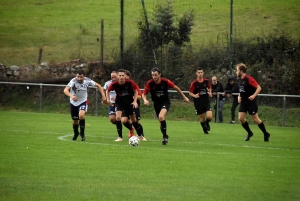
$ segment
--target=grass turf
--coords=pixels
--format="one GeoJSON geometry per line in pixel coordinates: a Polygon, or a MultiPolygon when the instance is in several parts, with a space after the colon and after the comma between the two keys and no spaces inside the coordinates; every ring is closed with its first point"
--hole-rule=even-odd
{"type": "Polygon", "coordinates": [[[168,146],[161,146],[161,136],[157,121],[152,119],[143,119],[142,123],[148,141],[140,143],[139,147],[129,147],[127,137],[128,130],[124,129],[124,141],[117,143],[113,141],[117,136],[115,125],[110,124],[108,118],[90,116],[86,116],[86,142],[72,141],[72,129],[70,116],[65,114],[34,113],[1,111],[0,116],[1,124],[0,133],[1,160],[0,167],[0,200],[150,200],[299,200],[300,173],[298,168],[300,163],[299,128],[266,127],[271,134],[270,143],[263,142],[263,137],[257,126],[251,125],[254,135],[248,143],[244,141],[245,133],[240,125],[218,124],[211,123],[211,130],[209,135],[204,135],[200,127],[199,123],[167,120],[168,132],[170,139],[168,146]]]}

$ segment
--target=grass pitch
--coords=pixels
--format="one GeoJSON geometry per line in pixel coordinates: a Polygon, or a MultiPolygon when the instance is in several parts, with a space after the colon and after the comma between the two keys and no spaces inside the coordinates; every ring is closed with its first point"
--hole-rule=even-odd
{"type": "Polygon", "coordinates": [[[117,143],[113,141],[117,136],[116,127],[109,122],[108,118],[100,117],[86,116],[86,142],[72,141],[72,129],[70,115],[61,114],[15,112],[1,111],[0,144],[0,200],[148,200],[273,200],[300,200],[299,188],[300,184],[300,151],[299,128],[288,128],[267,126],[267,130],[271,133],[270,143],[263,142],[263,136],[257,126],[251,125],[254,135],[249,142],[244,142],[245,132],[240,125],[218,124],[211,123],[211,130],[209,135],[204,135],[199,123],[167,120],[168,132],[170,138],[168,146],[161,146],[161,135],[157,120],[149,119],[142,119],[145,135],[149,141],[140,143],[138,148],[128,146],[127,129],[123,129],[124,141],[117,143]]]}

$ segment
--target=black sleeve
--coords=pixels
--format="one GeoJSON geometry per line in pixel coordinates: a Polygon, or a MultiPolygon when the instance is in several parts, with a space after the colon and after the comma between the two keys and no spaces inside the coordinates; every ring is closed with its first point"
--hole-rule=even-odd
{"type": "Polygon", "coordinates": [[[231,84],[227,83],[225,89],[225,93],[227,94],[231,94],[232,92],[231,88],[230,90],[230,85],[231,84]]]}

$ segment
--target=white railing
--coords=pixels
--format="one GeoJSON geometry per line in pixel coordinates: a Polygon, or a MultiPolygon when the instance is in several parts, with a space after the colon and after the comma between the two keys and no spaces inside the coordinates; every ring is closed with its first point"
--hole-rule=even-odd
{"type": "MultiPolygon", "coordinates": [[[[42,93],[43,95],[43,86],[61,87],[65,87],[66,85],[53,84],[33,83],[13,82],[1,82],[0,80],[0,84],[22,85],[29,86],[40,86],[40,99],[39,108],[41,112],[42,110],[42,106],[43,98],[42,93]]],[[[282,112],[282,126],[285,126],[286,118],[286,98],[300,98],[300,95],[288,95],[268,94],[260,94],[257,96],[274,97],[280,97],[283,99],[282,112]]],[[[97,117],[98,113],[98,109],[99,95],[98,89],[95,87],[89,87],[91,88],[95,88],[96,92],[95,110],[95,114],[97,117]]],[[[218,109],[218,105],[219,95],[223,93],[218,93],[217,96],[217,107],[216,115],[218,115],[218,109]]],[[[170,93],[178,92],[176,90],[169,90],[170,93]]],[[[190,92],[186,91],[183,91],[183,93],[187,94],[190,92]]],[[[238,95],[238,93],[234,93],[231,95],[238,95]]],[[[218,120],[218,116],[217,117],[216,119],[218,120]]]]}

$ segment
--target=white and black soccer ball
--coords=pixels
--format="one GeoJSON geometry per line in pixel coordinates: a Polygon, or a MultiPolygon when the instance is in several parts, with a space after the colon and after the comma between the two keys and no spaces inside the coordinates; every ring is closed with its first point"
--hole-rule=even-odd
{"type": "Polygon", "coordinates": [[[135,147],[139,145],[140,141],[138,137],[137,136],[133,136],[129,138],[129,145],[135,147]]]}

